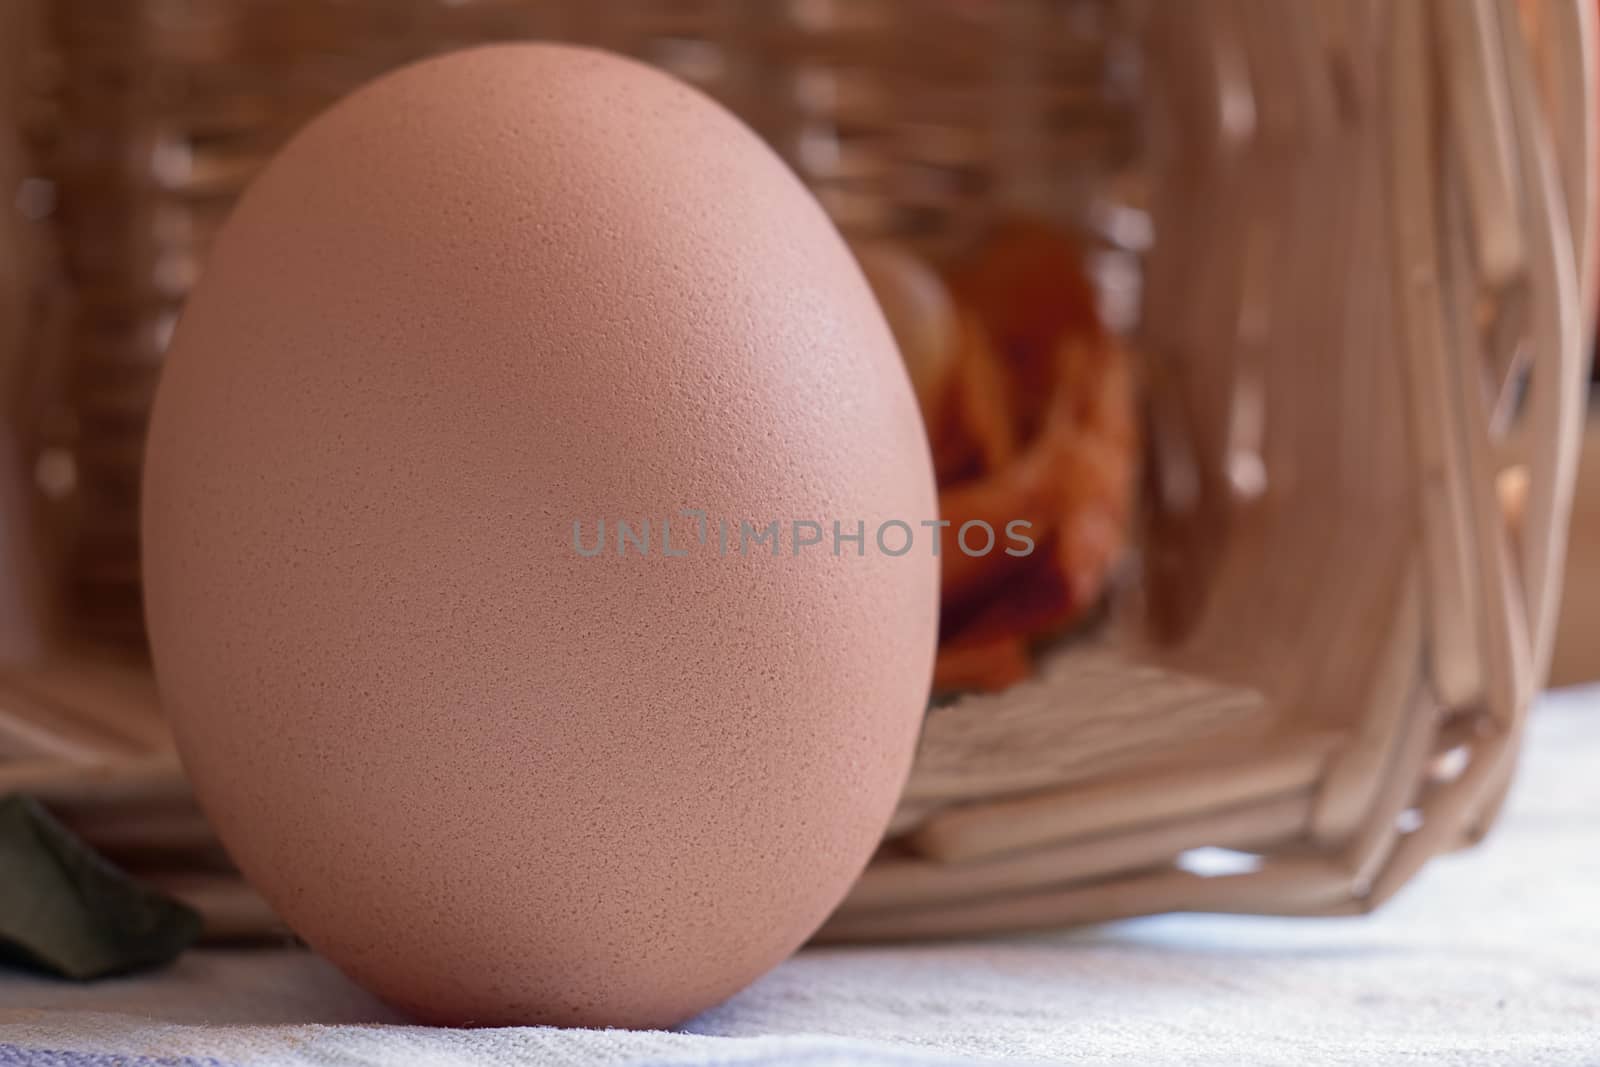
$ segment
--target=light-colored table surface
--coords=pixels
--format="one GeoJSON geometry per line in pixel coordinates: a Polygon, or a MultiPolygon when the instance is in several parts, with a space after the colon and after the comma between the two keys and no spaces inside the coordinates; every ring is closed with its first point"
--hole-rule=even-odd
{"type": "Polygon", "coordinates": [[[1178,915],[1050,936],[886,949],[804,952],[733,1001],[670,1035],[526,1028],[465,1032],[410,1027],[308,953],[294,950],[195,952],[161,974],[81,986],[0,974],[0,1067],[33,1062],[69,1067],[208,1061],[230,1064],[745,1064],[919,1064],[1001,1059],[1029,1062],[1162,1064],[1491,1063],[1600,1065],[1600,689],[1548,697],[1536,715],[1522,776],[1499,830],[1482,849],[1438,861],[1388,909],[1368,919],[1302,921],[1178,915]]]}

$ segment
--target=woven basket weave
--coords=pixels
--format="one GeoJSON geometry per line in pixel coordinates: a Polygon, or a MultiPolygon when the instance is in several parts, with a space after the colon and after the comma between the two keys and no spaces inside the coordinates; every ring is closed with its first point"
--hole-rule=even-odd
{"type": "Polygon", "coordinates": [[[1526,711],[1548,665],[1581,416],[1593,258],[1595,145],[1590,6],[1579,0],[1164,0],[587,0],[583,4],[525,0],[218,0],[18,0],[5,9],[0,161],[7,205],[0,241],[0,789],[33,791],[106,853],[199,903],[218,937],[271,930],[272,917],[235,879],[186,792],[142,653],[135,512],[143,423],[165,339],[229,203],[274,147],[338,94],[396,63],[476,41],[529,37],[583,40],[659,62],[738,111],[797,167],[849,235],[892,236],[932,255],[964,243],[1005,212],[1038,212],[1080,232],[1110,313],[1145,359],[1149,465],[1138,578],[1117,601],[1105,634],[1046,653],[1028,683],[930,711],[915,770],[886,845],[822,936],[833,939],[913,938],[1082,922],[1174,910],[1346,915],[1382,903],[1432,856],[1483,834],[1508,787],[1526,711]]]}

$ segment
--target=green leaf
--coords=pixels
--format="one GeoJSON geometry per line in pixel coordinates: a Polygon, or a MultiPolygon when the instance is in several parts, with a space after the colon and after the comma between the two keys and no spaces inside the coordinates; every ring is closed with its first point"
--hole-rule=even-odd
{"type": "Polygon", "coordinates": [[[199,936],[201,917],[189,907],[136,882],[84,844],[28,797],[0,797],[0,960],[11,960],[67,978],[86,980],[163,964],[173,959],[199,936]]]}

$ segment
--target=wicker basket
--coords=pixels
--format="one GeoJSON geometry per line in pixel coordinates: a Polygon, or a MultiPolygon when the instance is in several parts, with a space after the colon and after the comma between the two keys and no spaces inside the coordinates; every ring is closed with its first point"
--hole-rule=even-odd
{"type": "Polygon", "coordinates": [[[1506,793],[1526,711],[1548,665],[1580,424],[1594,228],[1591,9],[1581,0],[1315,0],[770,0],[469,0],[218,0],[17,0],[6,9],[4,186],[0,401],[0,792],[31,790],[109,854],[198,901],[218,936],[268,930],[272,919],[231,875],[183,785],[142,655],[135,513],[143,421],[164,341],[214,230],[251,171],[302,121],[342,91],[397,62],[478,40],[535,37],[582,39],[662,63],[741,113],[797,167],[848,233],[896,236],[933,254],[962,243],[1005,210],[1042,212],[1082,232],[1109,308],[1126,310],[1146,366],[1149,458],[1139,576],[1101,637],[1050,652],[1031,682],[931,711],[915,771],[886,846],[822,936],[834,939],[913,938],[1091,921],[1173,910],[1347,915],[1382,903],[1433,855],[1481,836],[1506,793]]]}

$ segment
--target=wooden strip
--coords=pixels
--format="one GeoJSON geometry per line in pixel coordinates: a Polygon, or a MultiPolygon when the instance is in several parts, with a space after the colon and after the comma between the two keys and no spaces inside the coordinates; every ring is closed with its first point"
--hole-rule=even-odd
{"type": "Polygon", "coordinates": [[[189,787],[175,755],[162,754],[123,760],[66,763],[56,760],[40,760],[0,763],[0,794],[19,792],[32,795],[48,806],[67,805],[115,805],[185,798],[189,795],[189,787]]]}
{"type": "Polygon", "coordinates": [[[1099,646],[1078,645],[1056,652],[1041,665],[1040,675],[1001,694],[974,696],[930,713],[905,795],[906,804],[1011,794],[1095,778],[1185,755],[1203,742],[1246,741],[1264,735],[1272,719],[1259,693],[1169,671],[1099,646]]]}
{"type": "Polygon", "coordinates": [[[1483,685],[1477,647],[1481,595],[1470,560],[1472,533],[1462,482],[1464,464],[1457,455],[1444,403],[1451,380],[1450,354],[1440,311],[1435,192],[1433,58],[1426,35],[1426,6],[1414,3],[1388,4],[1389,28],[1388,113],[1389,199],[1396,308],[1407,378],[1414,456],[1421,511],[1430,672],[1443,700],[1452,707],[1468,706],[1479,698],[1483,685]]]}
{"type": "Polygon", "coordinates": [[[1520,738],[1514,734],[1498,734],[1480,745],[1466,771],[1456,780],[1447,784],[1426,804],[1421,825],[1413,832],[1403,837],[1382,871],[1374,880],[1365,902],[1367,907],[1376,909],[1389,899],[1420,870],[1421,866],[1455,840],[1463,829],[1473,824],[1477,815],[1493,797],[1506,763],[1514,760],[1520,738]]]}
{"type": "Polygon", "coordinates": [[[1311,787],[1318,780],[1336,740],[1328,735],[1314,735],[1283,743],[1280,749],[1237,761],[1043,792],[994,802],[949,809],[935,814],[907,840],[919,854],[944,862],[963,862],[1224,809],[1311,787]]]}
{"type": "Polygon", "coordinates": [[[236,876],[180,874],[150,876],[146,881],[183,901],[201,914],[204,925],[203,939],[209,942],[274,941],[290,939],[293,935],[262,898],[246,883],[236,876]]]}
{"type": "Polygon", "coordinates": [[[1510,108],[1506,95],[1503,61],[1498,44],[1498,22],[1493,9],[1498,0],[1435,0],[1432,14],[1438,30],[1451,134],[1459,149],[1472,222],[1470,234],[1478,272],[1487,285],[1498,289],[1523,271],[1524,255],[1518,206],[1521,199],[1515,167],[1510,108]]]}
{"type": "Polygon", "coordinates": [[[1544,4],[1538,44],[1537,64],[1549,91],[1545,103],[1556,154],[1567,218],[1577,252],[1578,291],[1584,306],[1582,337],[1592,336],[1594,330],[1596,179],[1598,165],[1596,120],[1597,78],[1595,51],[1597,10],[1591,0],[1563,0],[1544,4]]]}
{"type": "Polygon", "coordinates": [[[1483,705],[1501,722],[1509,722],[1517,705],[1532,699],[1531,655],[1525,602],[1516,576],[1490,433],[1492,414],[1483,387],[1483,373],[1490,360],[1476,322],[1481,288],[1475,281],[1467,237],[1470,227],[1458,174],[1448,164],[1441,176],[1443,207],[1441,242],[1445,272],[1441,289],[1452,346],[1457,353],[1450,394],[1466,475],[1466,496],[1477,531],[1472,560],[1485,595],[1481,620],[1482,671],[1484,680],[1483,705]]]}
{"type": "Polygon", "coordinates": [[[1417,709],[1415,693],[1422,656],[1421,598],[1413,562],[1408,561],[1403,576],[1396,584],[1389,623],[1379,655],[1382,660],[1365,695],[1365,712],[1354,741],[1333,759],[1321,787],[1312,826],[1312,836],[1324,845],[1343,840],[1355,831],[1376,802],[1399,737],[1417,709]]]}
{"type": "Polygon", "coordinates": [[[1082,887],[1027,893],[929,908],[835,916],[826,923],[813,939],[816,943],[907,941],[996,934],[1048,927],[1078,925],[1173,910],[1202,891],[1200,877],[1181,871],[1167,871],[1150,877],[1109,882],[1082,887]]]}
{"type": "Polygon", "coordinates": [[[69,717],[61,715],[59,709],[12,685],[0,675],[0,769],[10,762],[47,760],[60,763],[100,763],[126,752],[99,733],[83,726],[69,717]]]}
{"type": "Polygon", "coordinates": [[[1477,813],[1462,829],[1457,839],[1443,844],[1441,849],[1450,850],[1472,847],[1482,842],[1503,810],[1509,797],[1517,766],[1517,760],[1513,758],[1501,762],[1495,778],[1485,789],[1484,799],[1477,813]]]}
{"type": "Polygon", "coordinates": [[[1327,861],[1313,859],[1269,860],[1260,870],[1243,874],[1207,878],[1177,869],[1080,886],[1004,895],[929,908],[912,908],[837,915],[822,927],[815,939],[818,943],[902,941],[989,935],[1041,928],[1080,925],[1174,911],[1279,914],[1303,914],[1343,906],[1350,902],[1349,876],[1327,861]]]}
{"type": "Polygon", "coordinates": [[[1181,852],[1198,847],[1253,849],[1279,843],[1303,832],[1309,820],[1311,793],[1303,791],[1254,805],[1134,831],[972,863],[947,864],[921,859],[896,859],[874,862],[840,908],[840,914],[971,898],[1092,880],[1172,863],[1181,852]]]}
{"type": "MultiPolygon", "coordinates": [[[[1590,294],[1577,292],[1577,273],[1592,241],[1592,233],[1573,235],[1561,190],[1548,124],[1535,96],[1533,63],[1513,5],[1499,8],[1509,88],[1526,194],[1523,218],[1528,234],[1534,365],[1528,389],[1524,419],[1531,433],[1526,443],[1531,473],[1521,544],[1521,569],[1532,649],[1532,678],[1546,678],[1552,653],[1561,574],[1584,411],[1586,358],[1583,331],[1590,294]]],[[[1592,135],[1596,107],[1592,95],[1576,104],[1584,118],[1581,127],[1592,135]]],[[[1584,57],[1592,42],[1585,40],[1552,41],[1550,46],[1577,49],[1584,57]]],[[[1591,61],[1583,57],[1578,62],[1587,68],[1591,61]]]]}
{"type": "MultiPolygon", "coordinates": [[[[55,266],[47,228],[29,221],[23,207],[24,181],[39,168],[20,121],[31,93],[23,72],[30,68],[30,51],[38,45],[47,16],[47,4],[11,2],[0,5],[0,189],[6,190],[4,207],[0,209],[0,662],[18,662],[39,655],[49,642],[59,610],[54,584],[60,555],[59,533],[49,528],[33,478],[34,442],[22,440],[21,424],[36,417],[42,324],[64,305],[59,286],[31,285],[55,266]]],[[[5,756],[4,737],[0,734],[0,760],[5,756]]]]}
{"type": "Polygon", "coordinates": [[[1380,779],[1381,785],[1350,842],[1337,861],[1351,873],[1354,884],[1362,891],[1369,885],[1387,860],[1399,835],[1399,817],[1418,796],[1442,717],[1436,701],[1419,685],[1408,701],[1402,732],[1389,753],[1380,779]]]}
{"type": "Polygon", "coordinates": [[[4,672],[3,685],[32,699],[39,705],[48,707],[62,728],[79,727],[130,751],[147,752],[169,751],[172,745],[170,732],[162,718],[153,675],[147,665],[93,653],[75,652],[57,654],[44,661],[4,672]]]}
{"type": "Polygon", "coordinates": [[[1245,874],[1207,879],[1208,896],[1193,903],[1188,910],[1227,914],[1288,915],[1308,914],[1345,903],[1353,898],[1352,879],[1347,871],[1324,856],[1268,858],[1259,870],[1245,874]]]}
{"type": "Polygon", "coordinates": [[[1482,358],[1490,373],[1494,394],[1508,404],[1517,391],[1516,380],[1525,367],[1528,302],[1524,232],[1520,213],[1522,201],[1503,54],[1498,37],[1500,27],[1494,8],[1498,0],[1435,0],[1433,11],[1439,37],[1451,138],[1467,203],[1463,219],[1449,227],[1465,227],[1456,236],[1470,244],[1470,264],[1482,287],[1466,312],[1481,316],[1486,305],[1493,312],[1482,358]]]}

